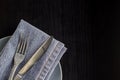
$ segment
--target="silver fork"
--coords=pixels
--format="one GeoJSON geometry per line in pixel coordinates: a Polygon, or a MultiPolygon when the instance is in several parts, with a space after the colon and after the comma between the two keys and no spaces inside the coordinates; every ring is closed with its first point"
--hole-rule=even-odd
{"type": "Polygon", "coordinates": [[[14,80],[14,75],[16,71],[16,70],[22,61],[24,60],[27,46],[27,39],[24,37],[23,39],[22,33],[19,38],[19,41],[17,46],[16,51],[14,58],[14,65],[12,69],[8,80],[14,80]]]}

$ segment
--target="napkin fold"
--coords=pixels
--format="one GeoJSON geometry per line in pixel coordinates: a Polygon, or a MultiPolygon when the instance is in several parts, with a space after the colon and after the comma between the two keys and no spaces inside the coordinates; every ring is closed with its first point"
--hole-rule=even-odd
{"type": "MultiPolygon", "coordinates": [[[[25,37],[28,37],[29,35],[28,47],[27,49],[25,58],[23,62],[21,63],[16,72],[18,72],[25,64],[31,57],[35,52],[48,37],[50,37],[49,35],[33,26],[27,22],[23,20],[21,20],[17,28],[9,40],[6,44],[2,51],[0,53],[1,54],[0,59],[0,80],[8,80],[8,78],[10,74],[11,69],[13,65],[13,59],[18,42],[19,36],[21,33],[24,34],[25,37]]],[[[23,76],[23,80],[49,80],[50,77],[55,68],[59,62],[64,53],[65,53],[66,49],[66,48],[63,43],[55,39],[53,39],[49,47],[42,57],[38,60],[30,70],[23,76]]]]}

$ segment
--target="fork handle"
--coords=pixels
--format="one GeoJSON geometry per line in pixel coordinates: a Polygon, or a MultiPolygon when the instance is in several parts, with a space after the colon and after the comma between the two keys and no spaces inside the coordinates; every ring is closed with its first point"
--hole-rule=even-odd
{"type": "Polygon", "coordinates": [[[16,70],[18,66],[19,65],[14,65],[12,69],[8,80],[13,80],[14,79],[14,75],[16,70]]]}

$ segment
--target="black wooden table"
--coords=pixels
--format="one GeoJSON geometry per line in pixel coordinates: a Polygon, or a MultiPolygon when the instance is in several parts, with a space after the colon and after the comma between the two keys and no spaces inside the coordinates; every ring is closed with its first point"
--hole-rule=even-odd
{"type": "Polygon", "coordinates": [[[110,2],[94,1],[88,0],[90,1],[80,0],[77,1],[73,0],[1,0],[0,3],[0,38],[10,35],[12,35],[16,28],[21,18],[27,21],[38,28],[49,34],[54,36],[57,39],[61,41],[66,44],[66,46],[68,49],[64,56],[62,57],[61,61],[63,72],[63,80],[118,80],[120,79],[119,75],[120,71],[119,67],[120,69],[119,48],[120,46],[118,45],[119,39],[120,29],[115,26],[120,26],[119,11],[120,7],[118,3],[119,2],[110,2]],[[112,51],[114,51],[113,47],[115,46],[118,51],[113,54],[112,51]]]}

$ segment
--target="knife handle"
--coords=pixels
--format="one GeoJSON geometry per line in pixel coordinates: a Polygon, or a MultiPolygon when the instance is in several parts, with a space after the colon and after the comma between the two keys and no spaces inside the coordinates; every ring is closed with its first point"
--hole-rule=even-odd
{"type": "Polygon", "coordinates": [[[38,50],[38,52],[32,56],[22,69],[18,72],[20,75],[24,75],[35,63],[40,57],[42,54],[43,52],[44,54],[44,50],[41,46],[40,50],[38,50]]]}

